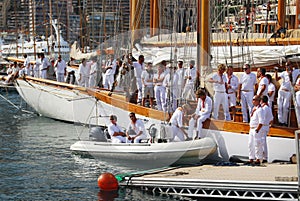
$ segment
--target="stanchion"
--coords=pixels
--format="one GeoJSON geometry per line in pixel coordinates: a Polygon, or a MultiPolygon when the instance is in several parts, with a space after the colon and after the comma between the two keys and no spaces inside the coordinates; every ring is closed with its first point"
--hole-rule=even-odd
{"type": "Polygon", "coordinates": [[[300,200],[300,156],[299,158],[300,154],[299,152],[300,152],[299,146],[300,148],[299,141],[300,130],[296,130],[295,132],[295,136],[296,150],[297,163],[297,167],[298,183],[298,200],[300,200]]]}

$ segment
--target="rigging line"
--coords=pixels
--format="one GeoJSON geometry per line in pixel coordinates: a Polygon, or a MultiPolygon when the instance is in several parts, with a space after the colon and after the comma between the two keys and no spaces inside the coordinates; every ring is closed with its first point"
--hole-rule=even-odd
{"type": "MultiPolygon", "coordinates": [[[[84,128],[86,125],[90,125],[91,124],[90,120],[93,116],[92,115],[93,112],[95,107],[96,107],[96,111],[98,107],[97,108],[97,104],[98,100],[95,100],[95,104],[94,105],[91,109],[88,115],[87,116],[87,120],[86,118],[85,122],[81,123],[85,126],[82,126],[82,127],[81,131],[80,131],[78,136],[77,136],[80,141],[80,136],[83,134],[84,128]]],[[[75,113],[74,116],[75,118],[75,113]]],[[[97,111],[96,112],[97,115],[97,111]]]]}
{"type": "Polygon", "coordinates": [[[17,109],[23,112],[31,114],[35,114],[36,113],[27,110],[23,110],[23,109],[12,102],[7,98],[0,93],[0,97],[2,98],[6,101],[11,105],[17,109]]]}

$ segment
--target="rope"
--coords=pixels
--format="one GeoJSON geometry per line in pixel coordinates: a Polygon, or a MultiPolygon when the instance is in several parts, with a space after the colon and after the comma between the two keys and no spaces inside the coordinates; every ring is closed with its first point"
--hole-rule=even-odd
{"type": "Polygon", "coordinates": [[[137,177],[151,174],[160,173],[162,172],[171,170],[180,168],[180,166],[171,167],[167,166],[168,167],[165,167],[154,169],[142,171],[134,172],[125,173],[121,174],[118,174],[115,176],[116,178],[119,182],[124,181],[125,177],[129,177],[129,178],[126,183],[126,185],[128,185],[130,181],[133,177],[137,177]]]}
{"type": "Polygon", "coordinates": [[[19,107],[15,104],[5,97],[0,93],[0,97],[7,101],[8,103],[17,109],[23,112],[31,114],[35,114],[35,113],[30,111],[21,109],[21,107],[19,107]]]}

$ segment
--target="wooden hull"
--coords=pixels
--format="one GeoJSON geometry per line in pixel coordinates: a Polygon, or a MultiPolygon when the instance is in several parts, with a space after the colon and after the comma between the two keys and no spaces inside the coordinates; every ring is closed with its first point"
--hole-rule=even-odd
{"type": "Polygon", "coordinates": [[[114,144],[107,142],[83,141],[79,141],[72,145],[71,145],[70,149],[75,152],[86,153],[102,160],[109,160],[120,163],[128,165],[135,167],[141,167],[152,168],[159,167],[168,166],[172,164],[195,164],[200,162],[208,156],[216,151],[216,144],[212,138],[203,138],[203,139],[192,141],[177,142],[165,143],[146,143],[134,144],[122,143],[114,144]]]}

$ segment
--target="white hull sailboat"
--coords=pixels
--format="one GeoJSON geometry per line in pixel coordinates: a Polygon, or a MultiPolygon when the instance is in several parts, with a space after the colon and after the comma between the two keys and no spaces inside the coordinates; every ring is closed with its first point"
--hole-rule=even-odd
{"type": "MultiPolygon", "coordinates": [[[[126,121],[129,112],[135,112],[138,118],[143,120],[146,128],[155,127],[158,132],[155,137],[157,139],[169,139],[172,134],[170,131],[165,133],[159,132],[167,126],[166,120],[168,115],[161,111],[143,107],[132,103],[126,102],[125,97],[114,93],[110,96],[108,91],[96,89],[90,89],[53,81],[29,77],[24,78],[19,78],[15,84],[17,90],[26,103],[36,110],[40,115],[54,119],[82,124],[89,124],[103,126],[109,125],[109,115],[114,114],[118,116],[120,120],[118,122],[121,127],[126,128],[130,120],[126,121]]],[[[209,120],[204,123],[203,135],[213,139],[217,145],[217,151],[214,156],[216,159],[227,161],[232,156],[248,156],[248,139],[249,125],[245,123],[233,122],[225,122],[221,120],[209,120]]],[[[281,127],[272,127],[267,138],[269,149],[269,161],[279,160],[286,161],[295,153],[294,129],[281,127]],[[284,149],[279,148],[284,146],[284,149]]],[[[78,142],[79,147],[75,145],[72,149],[76,151],[75,146],[80,151],[91,151],[95,152],[95,148],[100,146],[94,146],[94,142],[86,142],[82,143],[78,142]]],[[[99,147],[100,152],[103,147],[99,147]]]]}
{"type": "MultiPolygon", "coordinates": [[[[112,94],[105,90],[84,88],[46,80],[27,77],[28,78],[16,80],[16,88],[25,101],[39,113],[44,116],[65,121],[87,124],[97,125],[106,127],[109,123],[109,115],[114,114],[119,117],[119,126],[126,127],[129,122],[128,117],[128,112],[135,112],[138,118],[144,121],[146,129],[154,128],[158,131],[155,136],[156,139],[162,139],[168,141],[170,135],[173,135],[169,131],[165,132],[161,132],[161,130],[167,130],[167,121],[169,118],[169,114],[127,102],[124,94],[112,93],[112,94]],[[91,117],[97,117],[91,123],[90,121],[91,117]]],[[[231,122],[219,120],[208,120],[204,123],[203,136],[213,139],[217,146],[217,150],[214,155],[210,155],[211,159],[227,161],[232,156],[237,156],[248,157],[248,142],[249,124],[238,122],[231,122]]],[[[288,161],[291,156],[296,153],[295,146],[294,133],[297,127],[289,127],[273,126],[270,130],[267,140],[269,152],[269,163],[276,160],[283,161],[288,161]]],[[[71,148],[73,151],[85,152],[87,151],[103,157],[107,157],[115,152],[115,145],[99,142],[89,140],[76,142],[71,148]],[[111,147],[111,153],[103,152],[106,147],[111,147]]],[[[203,45],[205,55],[196,55],[201,58],[200,66],[207,68],[209,65],[209,40],[205,40],[204,35],[208,33],[202,32],[202,43],[208,43],[203,45]]],[[[204,10],[209,10],[209,1],[199,1],[204,10]]],[[[130,149],[134,146],[128,145],[121,145],[123,150],[130,149]]],[[[206,23],[202,22],[202,26],[208,26],[208,20],[206,23]]],[[[209,16],[202,16],[201,19],[207,19],[209,16]]],[[[139,145],[145,147],[153,145],[139,145]]],[[[211,145],[211,150],[215,147],[211,145]]],[[[133,148],[138,151],[139,148],[133,148]]],[[[204,139],[194,141],[202,141],[204,139]]],[[[174,147],[178,144],[174,143],[174,147]]],[[[129,159],[131,154],[128,154],[129,159]]]]}

